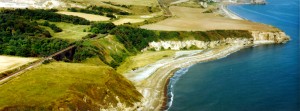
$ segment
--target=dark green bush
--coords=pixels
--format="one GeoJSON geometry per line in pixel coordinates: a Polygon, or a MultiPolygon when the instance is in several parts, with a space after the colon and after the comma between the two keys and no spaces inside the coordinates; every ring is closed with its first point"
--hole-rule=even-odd
{"type": "Polygon", "coordinates": [[[58,10],[50,9],[52,10],[36,9],[35,10],[29,9],[18,9],[12,10],[6,9],[1,11],[1,14],[7,16],[14,18],[18,18],[22,17],[28,20],[37,20],[42,19],[47,20],[53,22],[63,22],[77,24],[85,25],[89,25],[90,23],[91,22],[83,18],[75,16],[59,14],[55,12],[58,10]]]}
{"type": "Polygon", "coordinates": [[[9,16],[6,14],[0,13],[0,55],[12,55],[30,57],[38,57],[47,56],[56,52],[70,45],[67,41],[59,39],[52,39],[50,33],[44,29],[38,26],[39,25],[35,22],[31,22],[30,20],[25,19],[21,17],[18,18],[14,16],[9,16]]]}
{"type": "Polygon", "coordinates": [[[92,25],[91,28],[90,32],[94,33],[95,34],[100,34],[98,33],[104,34],[109,33],[109,31],[116,27],[113,23],[109,22],[111,23],[97,23],[92,25]]]}

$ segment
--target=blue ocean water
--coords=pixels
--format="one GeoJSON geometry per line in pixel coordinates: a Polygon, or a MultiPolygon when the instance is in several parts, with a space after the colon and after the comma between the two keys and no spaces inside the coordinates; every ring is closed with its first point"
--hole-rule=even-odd
{"type": "Polygon", "coordinates": [[[292,41],[281,45],[270,45],[258,46],[245,49],[232,54],[225,58],[209,62],[196,64],[187,69],[182,70],[176,73],[183,76],[174,76],[169,85],[169,91],[172,91],[169,95],[173,95],[172,102],[169,101],[171,106],[169,111],[300,111],[300,96],[299,51],[299,0],[268,0],[268,5],[237,5],[229,6],[229,9],[239,15],[248,20],[272,25],[279,28],[284,31],[292,38],[292,41]]]}

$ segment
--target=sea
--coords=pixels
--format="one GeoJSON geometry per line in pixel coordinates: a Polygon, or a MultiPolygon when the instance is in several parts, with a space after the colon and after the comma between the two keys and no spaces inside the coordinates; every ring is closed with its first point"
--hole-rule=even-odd
{"type": "Polygon", "coordinates": [[[245,19],[256,22],[272,25],[280,29],[290,36],[292,40],[285,44],[267,45],[250,47],[239,51],[221,59],[209,62],[201,63],[196,64],[187,68],[182,69],[176,72],[168,85],[168,97],[169,97],[167,105],[169,111],[300,111],[300,95],[299,52],[299,0],[267,0],[267,5],[230,5],[228,8],[236,14],[245,19]]]}

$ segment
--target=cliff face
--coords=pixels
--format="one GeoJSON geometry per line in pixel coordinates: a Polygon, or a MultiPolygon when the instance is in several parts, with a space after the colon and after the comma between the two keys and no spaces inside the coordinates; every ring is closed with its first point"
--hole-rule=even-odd
{"type": "Polygon", "coordinates": [[[252,31],[252,35],[254,39],[254,44],[259,44],[274,43],[285,43],[290,40],[290,36],[289,38],[284,32],[266,32],[256,31],[252,31]]]}
{"type": "Polygon", "coordinates": [[[283,32],[268,32],[252,31],[252,37],[254,38],[227,38],[222,40],[212,41],[202,41],[196,40],[176,41],[166,41],[150,42],[148,47],[142,50],[143,51],[150,50],[154,50],[158,51],[164,49],[179,50],[184,49],[188,49],[195,48],[202,49],[213,48],[218,46],[227,45],[241,45],[245,46],[254,45],[264,44],[277,43],[285,43],[291,39],[283,32]]]}

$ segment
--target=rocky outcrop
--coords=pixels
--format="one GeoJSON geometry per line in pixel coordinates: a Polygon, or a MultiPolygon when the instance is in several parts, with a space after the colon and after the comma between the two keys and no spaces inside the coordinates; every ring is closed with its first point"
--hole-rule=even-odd
{"type": "Polygon", "coordinates": [[[216,41],[203,41],[195,40],[177,41],[167,41],[151,42],[149,43],[149,47],[145,48],[143,51],[150,49],[154,49],[154,50],[158,51],[162,49],[180,50],[183,49],[189,49],[194,46],[197,48],[201,49],[205,49],[212,48],[223,45],[233,44],[240,45],[248,45],[252,43],[252,42],[245,38],[227,38],[227,39],[216,41]]]}
{"type": "Polygon", "coordinates": [[[166,41],[150,42],[148,47],[141,51],[152,50],[158,51],[164,49],[177,50],[194,48],[203,49],[213,48],[218,46],[227,45],[241,45],[245,46],[254,45],[264,44],[279,43],[285,43],[291,39],[283,32],[268,32],[252,31],[252,37],[254,38],[227,38],[222,40],[212,41],[203,41],[195,40],[175,41],[166,41]]]}
{"type": "Polygon", "coordinates": [[[252,31],[252,35],[254,39],[254,44],[259,44],[274,43],[285,43],[290,40],[290,36],[289,38],[284,32],[266,32],[256,31],[252,31]]]}

